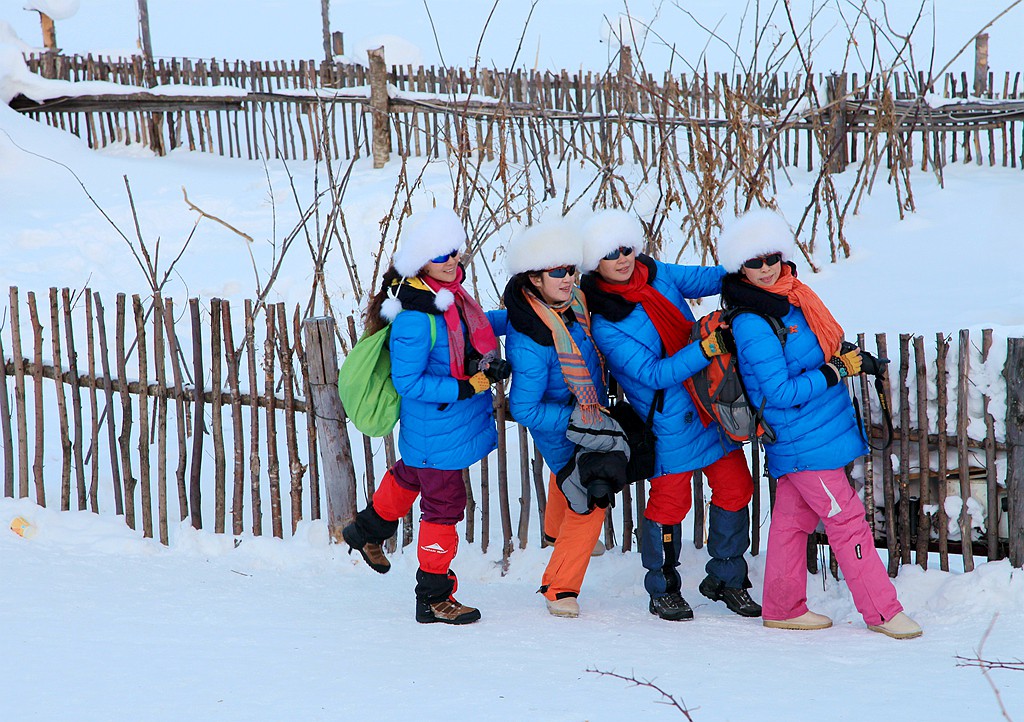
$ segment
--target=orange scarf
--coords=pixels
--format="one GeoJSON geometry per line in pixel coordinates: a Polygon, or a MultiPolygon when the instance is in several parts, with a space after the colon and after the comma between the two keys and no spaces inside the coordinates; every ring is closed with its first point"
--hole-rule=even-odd
{"type": "Polygon", "coordinates": [[[811,330],[817,338],[827,363],[831,357],[839,354],[840,345],[844,337],[844,331],[815,292],[796,278],[788,265],[783,264],[780,278],[771,286],[762,288],[762,290],[787,298],[791,305],[800,308],[811,330]]]}

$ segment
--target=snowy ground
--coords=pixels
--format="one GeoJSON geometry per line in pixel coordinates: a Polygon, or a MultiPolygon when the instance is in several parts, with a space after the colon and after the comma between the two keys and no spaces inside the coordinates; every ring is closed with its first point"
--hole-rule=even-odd
{"type": "MultiPolygon", "coordinates": [[[[0,533],[6,653],[0,662],[4,691],[0,714],[5,719],[155,720],[518,719],[572,720],[683,719],[656,691],[587,672],[593,669],[649,680],[690,707],[695,720],[780,720],[999,719],[997,700],[978,669],[956,667],[955,655],[971,656],[996,612],[1000,615],[983,652],[986,659],[1018,659],[1024,632],[1024,576],[1005,562],[982,565],[970,575],[905,568],[896,583],[902,600],[927,630],[921,639],[899,642],[865,630],[844,586],[820,575],[809,581],[810,604],[835,619],[835,628],[811,634],[770,630],[704,600],[696,591],[706,554],[684,545],[684,591],[696,610],[694,622],[666,623],[648,614],[638,555],[611,552],[593,561],[581,599],[583,614],[577,621],[551,618],[535,592],[548,551],[530,548],[513,556],[510,574],[502,578],[494,556],[465,551],[458,560],[463,599],[482,608],[482,622],[463,628],[418,625],[412,618],[414,555],[397,555],[394,570],[383,578],[327,542],[321,523],[306,526],[290,541],[245,538],[233,549],[232,540],[179,528],[170,549],[136,538],[117,520],[81,513],[58,513],[7,500],[0,502],[0,518],[27,515],[39,529],[32,540],[0,533]]],[[[995,671],[992,677],[1011,716],[1024,714],[1024,689],[1017,672],[995,671]]],[[[752,579],[758,587],[764,556],[752,560],[752,579]]]]}
{"type": "MultiPolygon", "coordinates": [[[[835,628],[811,634],[767,630],[698,596],[706,553],[684,545],[684,593],[697,611],[693,623],[666,624],[647,613],[639,556],[614,550],[593,562],[581,599],[584,615],[576,621],[552,619],[535,592],[549,552],[532,548],[513,554],[509,575],[501,576],[497,548],[484,555],[466,544],[457,561],[464,601],[482,608],[483,621],[465,628],[417,625],[413,619],[414,554],[396,554],[394,571],[382,578],[328,542],[323,524],[306,524],[289,540],[221,537],[176,527],[169,548],[140,538],[116,518],[41,509],[24,501],[0,500],[0,593],[6,651],[0,664],[0,719],[415,719],[683,719],[652,690],[588,672],[592,668],[651,681],[692,708],[694,720],[779,720],[1000,719],[997,697],[978,669],[957,668],[955,655],[971,656],[997,613],[983,657],[1008,661],[1024,656],[1024,574],[1005,563],[981,564],[970,574],[905,567],[896,582],[902,602],[926,630],[923,638],[901,643],[866,631],[844,585],[822,574],[809,580],[811,607],[836,619],[835,628]],[[26,540],[5,529],[20,514],[38,531],[26,540]]],[[[162,238],[164,262],[176,252],[194,221],[180,193],[256,236],[254,260],[264,278],[272,257],[271,242],[295,215],[284,168],[181,152],[157,159],[135,147],[90,153],[82,142],[0,108],[0,284],[29,290],[90,285],[104,294],[146,292],[145,281],[126,248],[67,171],[39,155],[68,165],[123,229],[131,228],[122,175],[130,178],[147,238],[162,238]],[[276,195],[277,232],[268,190],[268,177],[276,195]]],[[[1024,334],[1024,288],[1019,279],[1019,207],[1024,174],[1014,169],[949,166],[943,190],[930,174],[913,174],[918,212],[900,222],[893,195],[882,183],[847,229],[854,255],[810,280],[850,332],[919,333],[995,328],[994,362],[979,379],[997,386],[1005,337],[1024,334]]],[[[151,4],[157,54],[229,57],[318,57],[319,21],[316,3],[260,2],[261,18],[224,33],[241,11],[238,2],[151,4]]],[[[616,15],[623,5],[611,0],[542,1],[524,49],[526,65],[603,68],[602,14],[616,15]]],[[[248,248],[237,236],[204,223],[167,291],[181,302],[187,296],[251,297],[255,282],[248,248]]],[[[420,3],[335,2],[334,23],[350,38],[400,34],[396,47],[438,61],[420,3]],[[383,11],[392,22],[385,29],[372,16],[383,11]]],[[[134,44],[134,4],[128,0],[86,0],[78,14],[57,24],[58,39],[71,52],[130,52],[134,44]]],[[[377,224],[390,206],[398,163],[374,172],[364,160],[356,166],[347,212],[357,251],[366,255],[377,245],[377,224]]],[[[487,3],[430,2],[449,63],[464,63],[474,50],[487,3]]],[[[934,4],[942,62],[1008,3],[940,1],[934,4]]],[[[509,64],[527,4],[504,3],[493,27],[505,29],[484,46],[484,63],[509,64]]],[[[995,70],[1024,68],[1021,9],[991,32],[995,70]]],[[[309,260],[294,251],[270,299],[304,304],[309,292],[309,260]]],[[[1024,720],[1024,680],[1020,672],[994,671],[991,676],[1011,717],[1024,720]]],[[[813,178],[797,170],[780,188],[780,206],[791,220],[803,209],[813,178]]],[[[705,37],[677,7],[663,4],[659,20],[673,38],[705,37]]],[[[427,169],[418,204],[451,192],[448,168],[438,163],[427,169]]],[[[7,3],[0,13],[29,44],[38,44],[36,17],[7,3]]],[[[726,13],[734,22],[746,2],[686,4],[704,22],[712,26],[726,13]]],[[[328,267],[339,309],[352,301],[342,268],[328,267]]],[[[310,197],[314,167],[293,164],[299,194],[310,197]]],[[[755,597],[759,598],[764,556],[751,560],[755,597]]],[[[630,3],[637,15],[653,18],[655,4],[630,3]]],[[[709,45],[709,66],[730,62],[709,45]]],[[[56,475],[60,456],[45,462],[56,475]]]]}

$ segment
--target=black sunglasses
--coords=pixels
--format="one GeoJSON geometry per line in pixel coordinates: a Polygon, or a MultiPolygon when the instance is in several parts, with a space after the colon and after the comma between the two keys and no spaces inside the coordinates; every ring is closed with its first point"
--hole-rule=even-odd
{"type": "Polygon", "coordinates": [[[460,253],[459,249],[454,249],[446,254],[441,255],[430,259],[432,263],[441,264],[447,262],[450,258],[454,258],[460,253]]]}
{"type": "Polygon", "coordinates": [[[575,276],[577,270],[575,265],[570,265],[553,269],[549,269],[544,271],[550,277],[559,279],[564,278],[568,275],[572,275],[575,276]]]}
{"type": "Polygon", "coordinates": [[[761,257],[753,258],[748,260],[743,263],[744,267],[754,270],[762,268],[765,265],[772,266],[778,264],[781,260],[781,253],[774,253],[761,257]]]}
{"type": "Polygon", "coordinates": [[[633,248],[631,247],[622,246],[617,249],[603,256],[603,260],[612,261],[617,260],[620,256],[620,255],[628,257],[633,253],[633,248]]]}

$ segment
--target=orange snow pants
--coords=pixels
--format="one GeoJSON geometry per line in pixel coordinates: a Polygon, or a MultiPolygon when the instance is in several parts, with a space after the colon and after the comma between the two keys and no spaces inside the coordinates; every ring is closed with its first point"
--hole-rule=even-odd
{"type": "Polygon", "coordinates": [[[597,507],[587,514],[578,514],[569,509],[566,499],[556,484],[554,472],[549,481],[547,504],[544,519],[544,534],[548,541],[554,540],[554,549],[542,578],[541,592],[550,600],[578,596],[594,548],[604,526],[605,510],[597,507]]]}

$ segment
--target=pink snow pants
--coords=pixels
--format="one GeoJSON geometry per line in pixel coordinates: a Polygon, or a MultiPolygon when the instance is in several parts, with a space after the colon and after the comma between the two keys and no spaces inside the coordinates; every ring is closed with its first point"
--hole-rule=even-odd
{"type": "Polygon", "coordinates": [[[763,619],[784,620],[799,616],[808,611],[806,600],[807,577],[806,558],[807,538],[821,520],[855,604],[867,625],[879,625],[904,609],[897,598],[895,589],[876,551],[863,504],[855,493],[842,469],[796,472],[782,476],[778,481],[775,504],[772,514],[766,558],[763,597],[763,619]]]}

